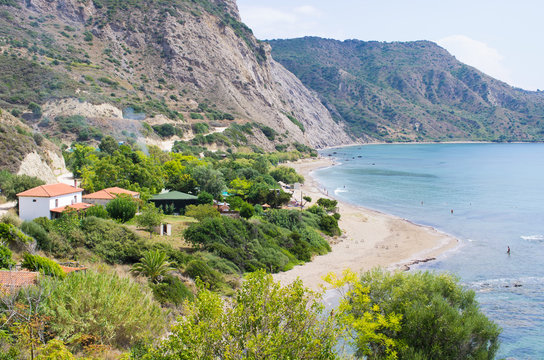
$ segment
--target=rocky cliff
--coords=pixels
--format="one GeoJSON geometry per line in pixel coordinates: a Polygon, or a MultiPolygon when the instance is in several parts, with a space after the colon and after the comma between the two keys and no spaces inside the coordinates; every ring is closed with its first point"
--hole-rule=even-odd
{"type": "MultiPolygon", "coordinates": [[[[59,111],[65,103],[59,100],[73,98],[82,103],[116,107],[116,116],[83,115],[94,126],[105,120],[124,126],[118,115],[127,109],[134,109],[148,118],[161,114],[174,124],[200,120],[221,122],[222,127],[229,124],[224,121],[261,123],[274,129],[280,135],[274,139],[275,143],[290,144],[298,142],[316,147],[344,144],[351,141],[343,127],[338,125],[315,95],[281,65],[272,60],[268,44],[258,41],[240,19],[235,0],[169,0],[159,1],[129,0],[11,0],[0,4],[0,44],[10,55],[0,58],[0,67],[18,68],[28,81],[0,76],[0,105],[23,113],[31,102],[43,106],[44,113],[60,116],[59,111]],[[25,95],[14,100],[13,89],[21,90],[25,95]],[[28,72],[44,74],[32,77],[28,72]],[[44,84],[39,78],[52,80],[44,84]]],[[[54,120],[46,125],[56,130],[56,136],[64,135],[54,120]]],[[[274,143],[261,143],[264,148],[273,149],[274,143]]],[[[83,113],[88,106],[82,105],[83,113]]]]}

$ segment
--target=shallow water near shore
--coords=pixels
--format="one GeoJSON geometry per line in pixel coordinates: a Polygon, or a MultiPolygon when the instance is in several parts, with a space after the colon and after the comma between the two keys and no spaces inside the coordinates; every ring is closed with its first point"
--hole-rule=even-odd
{"type": "Polygon", "coordinates": [[[322,151],[321,155],[334,157],[339,165],[315,171],[313,175],[325,187],[329,194],[341,200],[398,216],[423,225],[428,225],[458,237],[463,245],[456,251],[433,262],[420,265],[416,268],[453,272],[459,276],[463,284],[474,290],[485,313],[503,328],[502,343],[498,358],[539,359],[544,355],[544,229],[544,144],[394,144],[386,145],[356,146],[322,151]],[[511,255],[506,254],[507,246],[511,247],[511,255]]]}

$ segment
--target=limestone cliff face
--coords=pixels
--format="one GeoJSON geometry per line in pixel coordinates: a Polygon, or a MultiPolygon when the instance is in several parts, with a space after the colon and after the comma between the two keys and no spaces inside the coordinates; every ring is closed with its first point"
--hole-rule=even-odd
{"type": "MultiPolygon", "coordinates": [[[[253,121],[269,126],[279,133],[282,144],[298,142],[316,147],[339,145],[352,142],[343,127],[335,123],[330,114],[313,93],[304,87],[301,82],[281,65],[272,60],[269,45],[256,40],[251,31],[241,22],[235,0],[200,0],[196,1],[168,0],[160,3],[152,1],[134,1],[124,7],[111,0],[27,0],[20,10],[33,17],[53,16],[73,29],[73,35],[61,36],[51,34],[57,41],[84,53],[91,66],[83,70],[73,67],[68,75],[76,80],[85,75],[97,78],[107,77],[118,84],[114,90],[105,90],[120,98],[120,104],[128,103],[130,99],[160,98],[167,107],[180,112],[190,112],[194,103],[207,103],[219,110],[233,114],[238,122],[253,121]],[[91,37],[92,41],[80,41],[84,36],[91,37]]],[[[268,149],[273,149],[274,144],[261,144],[268,149]]],[[[50,31],[44,24],[43,30],[50,31]]]]}

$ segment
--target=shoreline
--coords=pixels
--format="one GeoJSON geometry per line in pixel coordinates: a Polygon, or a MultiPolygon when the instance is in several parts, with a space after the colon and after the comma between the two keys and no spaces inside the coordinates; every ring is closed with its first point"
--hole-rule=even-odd
{"type": "Polygon", "coordinates": [[[342,235],[335,238],[331,244],[331,253],[314,257],[311,262],[296,266],[291,270],[273,275],[274,279],[286,285],[300,278],[305,286],[313,290],[319,290],[324,283],[322,277],[331,272],[340,275],[346,268],[358,273],[377,267],[381,267],[393,270],[397,269],[406,270],[413,265],[434,260],[438,257],[457,248],[460,244],[458,239],[428,226],[419,225],[398,217],[336,199],[323,191],[323,186],[311,175],[316,170],[330,167],[336,164],[334,160],[329,158],[320,157],[316,159],[306,159],[286,164],[305,177],[305,182],[300,189],[295,191],[296,199],[301,197],[300,191],[305,196],[311,196],[313,205],[320,197],[331,198],[337,200],[340,215],[339,226],[342,231],[342,235]]]}
{"type": "Polygon", "coordinates": [[[543,141],[516,141],[506,142],[484,141],[468,141],[460,140],[458,141],[422,141],[400,142],[375,142],[357,143],[343,144],[323,147],[318,149],[318,151],[347,148],[348,147],[362,146],[383,145],[413,145],[436,144],[543,144],[543,141]]]}

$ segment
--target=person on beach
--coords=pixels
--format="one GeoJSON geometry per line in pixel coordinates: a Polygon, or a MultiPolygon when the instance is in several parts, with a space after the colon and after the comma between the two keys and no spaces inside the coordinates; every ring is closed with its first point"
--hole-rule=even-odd
{"type": "Polygon", "coordinates": [[[507,246],[507,254],[510,255],[510,248],[511,247],[507,246]]]}

